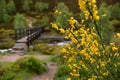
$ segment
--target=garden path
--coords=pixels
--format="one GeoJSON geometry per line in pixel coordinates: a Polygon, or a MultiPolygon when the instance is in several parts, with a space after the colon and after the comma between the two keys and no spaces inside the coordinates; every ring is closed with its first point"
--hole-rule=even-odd
{"type": "Polygon", "coordinates": [[[48,55],[44,55],[40,54],[28,55],[22,55],[22,56],[19,54],[8,54],[10,55],[5,55],[0,57],[0,62],[13,62],[21,58],[26,57],[32,56],[37,58],[41,60],[44,59],[46,59],[52,56],[48,55]]]}

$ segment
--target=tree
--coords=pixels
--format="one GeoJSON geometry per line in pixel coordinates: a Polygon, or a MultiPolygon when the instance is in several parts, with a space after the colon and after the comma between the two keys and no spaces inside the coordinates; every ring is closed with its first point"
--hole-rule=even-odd
{"type": "Polygon", "coordinates": [[[32,3],[32,0],[23,0],[23,10],[27,12],[31,11],[30,10],[30,6],[28,5],[32,3]]]}
{"type": "Polygon", "coordinates": [[[0,23],[5,21],[4,20],[3,18],[5,17],[3,16],[6,12],[6,1],[4,0],[0,0],[0,23]]]}
{"type": "Polygon", "coordinates": [[[10,14],[15,14],[16,10],[16,8],[13,0],[9,0],[8,4],[6,5],[7,13],[10,14]]]}
{"type": "Polygon", "coordinates": [[[18,13],[17,13],[14,20],[14,27],[17,28],[23,28],[28,26],[27,22],[24,17],[24,16],[18,13]]]}

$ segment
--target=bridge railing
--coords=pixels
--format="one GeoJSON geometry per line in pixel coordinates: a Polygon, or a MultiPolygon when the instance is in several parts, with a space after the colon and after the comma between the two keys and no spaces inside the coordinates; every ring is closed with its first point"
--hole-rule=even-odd
{"type": "Polygon", "coordinates": [[[35,28],[30,28],[26,31],[28,32],[27,35],[28,35],[27,40],[27,46],[29,47],[31,43],[32,45],[33,41],[37,39],[44,31],[44,27],[37,27],[35,28]]]}
{"type": "MultiPolygon", "coordinates": [[[[34,40],[38,38],[41,34],[42,33],[44,32],[44,27],[33,27],[31,28],[19,28],[15,29],[16,34],[15,32],[15,38],[16,40],[20,39],[24,37],[27,37],[27,42],[26,43],[29,48],[30,44],[32,44],[34,40]]],[[[19,41],[19,43],[20,43],[20,42],[19,41]]]]}
{"type": "Polygon", "coordinates": [[[15,39],[17,40],[23,37],[27,36],[27,29],[29,28],[16,28],[15,31],[15,39]]]}

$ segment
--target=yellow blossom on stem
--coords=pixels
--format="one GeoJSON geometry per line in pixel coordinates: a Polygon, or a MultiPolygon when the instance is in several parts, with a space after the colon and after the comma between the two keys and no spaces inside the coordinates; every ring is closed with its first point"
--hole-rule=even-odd
{"type": "Polygon", "coordinates": [[[120,33],[118,33],[116,34],[117,38],[119,38],[120,40],[120,33]]]}
{"type": "Polygon", "coordinates": [[[57,31],[58,29],[58,25],[55,23],[51,23],[53,29],[54,27],[57,31]]]}
{"type": "Polygon", "coordinates": [[[59,29],[60,33],[65,33],[65,30],[62,28],[59,29]]]}
{"type": "Polygon", "coordinates": [[[67,78],[67,80],[71,80],[71,78],[67,78]]]}
{"type": "Polygon", "coordinates": [[[105,76],[108,76],[108,72],[106,72],[102,74],[105,76]]]}

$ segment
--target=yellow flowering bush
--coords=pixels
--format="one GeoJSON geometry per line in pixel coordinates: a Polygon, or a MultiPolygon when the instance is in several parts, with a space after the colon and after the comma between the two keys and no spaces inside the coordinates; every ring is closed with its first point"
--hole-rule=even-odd
{"type": "Polygon", "coordinates": [[[84,19],[83,17],[79,23],[74,17],[71,17],[68,21],[70,25],[70,27],[66,29],[62,29],[59,25],[61,24],[57,23],[52,23],[53,28],[55,28],[65,35],[66,38],[70,38],[72,42],[72,44],[66,44],[66,47],[62,49],[63,57],[64,58],[65,58],[66,63],[70,69],[70,74],[69,72],[70,77],[69,77],[65,80],[118,80],[120,76],[119,74],[120,70],[120,54],[118,53],[118,49],[114,43],[113,42],[109,43],[109,45],[104,44],[102,38],[100,31],[98,29],[99,26],[96,21],[100,19],[100,18],[98,15],[98,10],[96,4],[96,0],[78,0],[78,4],[80,9],[83,14],[84,12],[84,19]]]}

